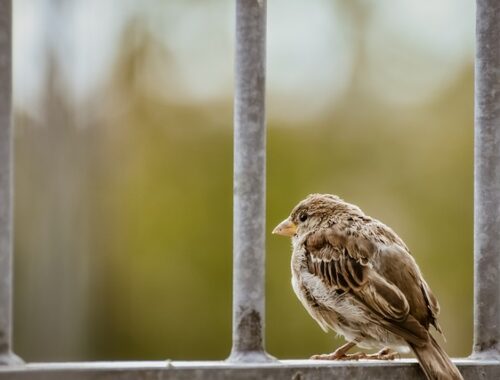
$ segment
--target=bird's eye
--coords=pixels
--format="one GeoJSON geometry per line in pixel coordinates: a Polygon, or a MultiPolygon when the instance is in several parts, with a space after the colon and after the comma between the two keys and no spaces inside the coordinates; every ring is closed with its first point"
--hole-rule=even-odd
{"type": "Polygon", "coordinates": [[[308,216],[306,213],[302,213],[299,215],[299,219],[301,222],[305,222],[307,220],[308,216]]]}

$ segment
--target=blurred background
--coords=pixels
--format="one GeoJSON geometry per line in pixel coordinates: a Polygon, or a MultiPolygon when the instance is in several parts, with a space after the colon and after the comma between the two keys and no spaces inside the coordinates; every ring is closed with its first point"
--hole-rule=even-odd
{"type": "MultiPolygon", "coordinates": [[[[15,351],[28,361],[136,359],[223,359],[229,354],[231,342],[232,193],[232,117],[234,1],[228,0],[15,0],[14,5],[14,59],[16,176],[15,231],[15,351]]],[[[453,356],[468,356],[472,344],[473,88],[474,10],[472,1],[363,0],[269,0],[268,5],[268,69],[267,328],[267,351],[280,358],[304,358],[316,353],[329,352],[342,341],[322,332],[296,299],[290,284],[290,242],[269,233],[300,199],[313,192],[335,193],[393,227],[409,246],[442,305],[441,323],[447,336],[446,350],[453,356]]]]}

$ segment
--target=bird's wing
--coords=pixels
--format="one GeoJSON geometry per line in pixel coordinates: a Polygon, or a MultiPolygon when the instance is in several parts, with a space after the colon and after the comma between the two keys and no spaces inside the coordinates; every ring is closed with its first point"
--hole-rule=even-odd
{"type": "MultiPolygon", "coordinates": [[[[359,234],[353,235],[352,231],[344,231],[334,226],[329,228],[319,230],[308,236],[304,244],[307,254],[307,265],[310,273],[320,278],[325,285],[335,291],[350,292],[363,304],[374,312],[375,322],[381,324],[389,330],[401,336],[414,344],[419,345],[428,339],[427,331],[419,320],[410,314],[410,305],[406,296],[398,287],[376,269],[378,257],[381,253],[377,243],[366,234],[359,234]]],[[[415,282],[415,279],[407,278],[408,282],[415,282]]],[[[398,268],[399,272],[406,272],[402,268],[398,268]]],[[[405,277],[405,273],[400,276],[405,277]]]]}
{"type": "Polygon", "coordinates": [[[335,288],[345,291],[361,289],[366,283],[370,259],[375,248],[366,240],[358,243],[351,239],[348,239],[346,235],[335,228],[328,228],[319,230],[309,235],[305,242],[305,247],[308,254],[308,268],[311,273],[319,277],[327,284],[335,288]]]}
{"type": "Polygon", "coordinates": [[[431,323],[442,334],[437,318],[439,313],[439,305],[437,300],[430,288],[423,278],[417,265],[413,257],[404,249],[398,245],[389,245],[381,249],[376,260],[377,267],[376,268],[379,274],[388,281],[395,285],[405,295],[410,307],[410,312],[423,326],[428,327],[431,323]]]}
{"type": "Polygon", "coordinates": [[[438,314],[439,316],[440,307],[436,297],[434,295],[425,280],[422,279],[422,291],[424,295],[426,303],[429,313],[429,321],[444,338],[444,334],[437,320],[438,314]]]}

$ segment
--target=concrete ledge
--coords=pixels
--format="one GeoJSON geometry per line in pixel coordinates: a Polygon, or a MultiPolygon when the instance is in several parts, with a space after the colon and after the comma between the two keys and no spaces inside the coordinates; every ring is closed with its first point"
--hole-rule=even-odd
{"type": "MultiPolygon", "coordinates": [[[[92,362],[70,363],[34,363],[23,365],[7,367],[0,367],[0,380],[67,380],[94,380],[98,379],[107,380],[161,380],[234,379],[238,380],[263,379],[280,379],[295,380],[318,379],[379,379],[383,380],[400,379],[425,379],[416,361],[412,359],[403,359],[390,362],[378,361],[338,362],[331,362],[304,360],[285,360],[274,363],[250,364],[237,364],[220,361],[152,361],[130,362],[92,362]]],[[[455,359],[454,361],[466,379],[500,379],[500,361],[488,360],[455,359]]]]}

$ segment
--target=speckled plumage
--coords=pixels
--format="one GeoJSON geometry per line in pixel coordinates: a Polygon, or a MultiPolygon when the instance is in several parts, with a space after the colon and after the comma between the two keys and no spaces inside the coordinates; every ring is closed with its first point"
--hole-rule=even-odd
{"type": "Polygon", "coordinates": [[[330,329],[343,336],[346,340],[364,348],[375,348],[388,347],[404,352],[410,348],[415,352],[428,379],[462,379],[461,375],[430,334],[428,329],[432,325],[441,333],[437,320],[439,305],[405,244],[392,229],[377,220],[366,215],[356,206],[343,201],[337,196],[325,194],[313,194],[298,204],[287,219],[275,229],[275,233],[292,236],[293,251],[291,264],[293,289],[308,312],[326,332],[330,329]]]}

